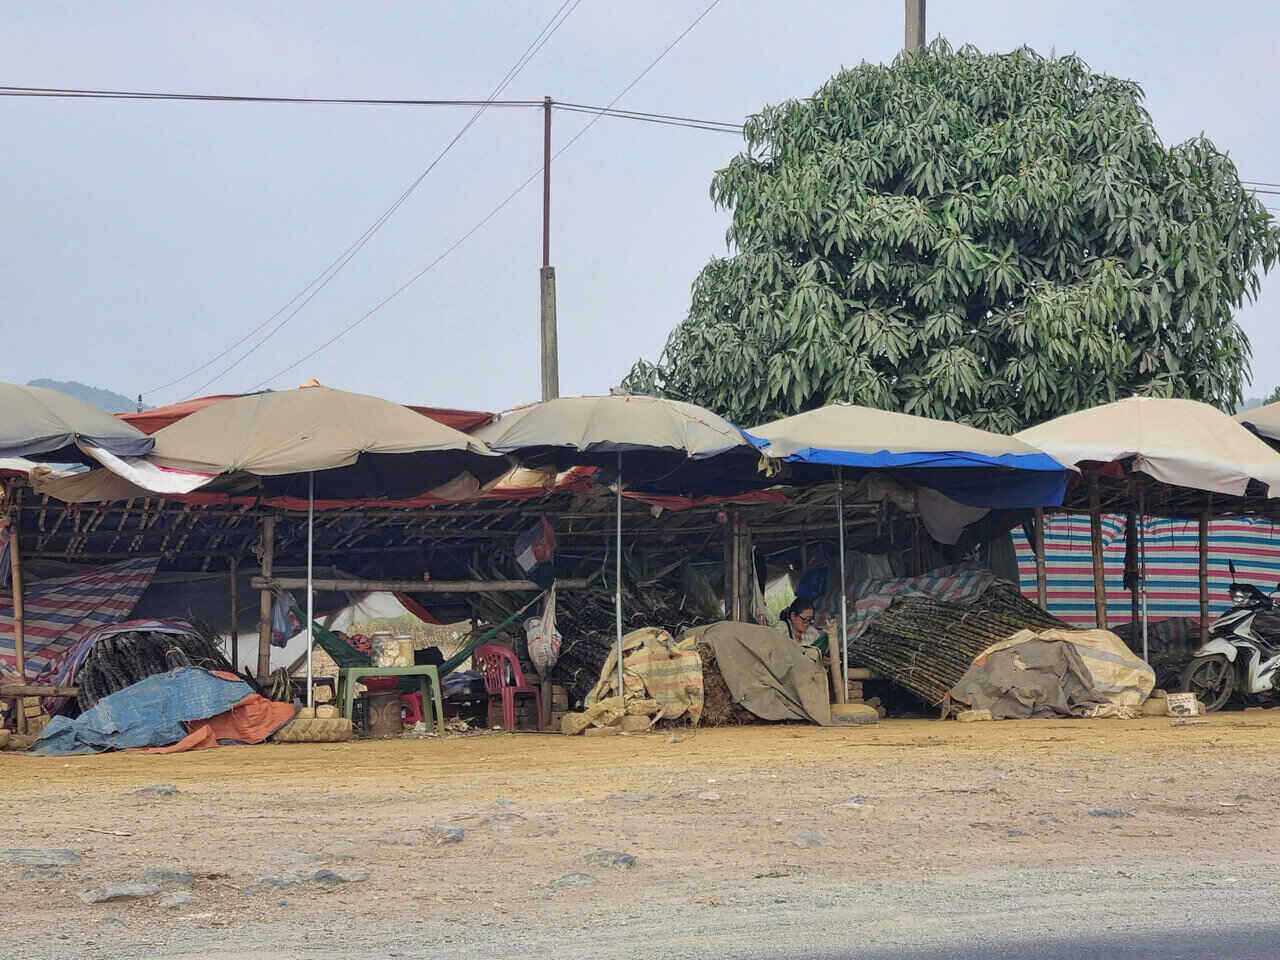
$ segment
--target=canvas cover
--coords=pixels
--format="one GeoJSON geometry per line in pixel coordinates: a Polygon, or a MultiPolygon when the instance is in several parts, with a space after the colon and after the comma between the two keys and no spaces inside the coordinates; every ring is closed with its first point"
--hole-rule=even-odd
{"type": "Polygon", "coordinates": [[[1280,441],[1280,401],[1241,412],[1235,415],[1234,419],[1257,432],[1261,437],[1274,441],[1280,441]]]}
{"type": "Polygon", "coordinates": [[[1088,462],[1109,463],[1133,458],[1134,469],[1164,483],[1242,497],[1251,478],[1280,493],[1280,456],[1239,422],[1216,408],[1194,400],[1133,397],[1066,415],[1017,433],[1015,437],[1041,448],[1065,464],[1074,465],[1088,462]]]}
{"type": "Polygon", "coordinates": [[[1011,508],[1060,505],[1069,473],[1062,463],[1027,442],[960,424],[839,402],[749,429],[747,434],[766,457],[793,464],[899,471],[967,506],[1011,508]]]}
{"type": "Polygon", "coordinates": [[[101,455],[89,450],[104,468],[72,477],[34,474],[31,480],[39,491],[69,502],[97,502],[153,494],[182,495],[205,489],[306,498],[309,473],[316,472],[316,500],[406,499],[439,491],[439,499],[467,499],[507,470],[510,464],[480,441],[397,403],[316,385],[293,390],[247,395],[211,403],[154,434],[155,449],[145,458],[101,455]]]}
{"type": "Polygon", "coordinates": [[[484,457],[494,455],[482,442],[388,400],[319,386],[232,398],[210,405],[157,432],[151,460],[161,467],[214,474],[243,472],[259,476],[276,476],[352,466],[362,454],[404,454],[430,452],[454,452],[484,457]]]}
{"type": "Polygon", "coordinates": [[[950,693],[951,699],[968,705],[972,709],[989,709],[995,719],[1042,717],[1134,717],[1155,686],[1153,669],[1132,653],[1122,640],[1110,631],[1054,629],[1038,632],[1023,630],[985,650],[975,660],[950,693]]]}
{"type": "Polygon", "coordinates": [[[737,448],[751,448],[741,431],[727,420],[697,405],[649,396],[614,395],[594,397],[564,397],[512,410],[474,434],[493,449],[507,454],[538,448],[563,448],[584,453],[612,454],[655,450],[676,452],[690,459],[707,459],[737,448]]]}
{"type": "Polygon", "coordinates": [[[139,430],[89,403],[51,389],[0,382],[0,458],[30,458],[53,462],[83,462],[84,458],[77,446],[77,441],[88,441],[119,456],[142,456],[152,449],[154,441],[139,430]]]}
{"type": "MultiPolygon", "coordinates": [[[[648,699],[658,701],[662,707],[660,715],[665,720],[688,716],[694,726],[700,721],[703,705],[703,686],[701,661],[693,642],[686,638],[677,643],[666,630],[650,627],[633,631],[623,637],[623,702],[648,699]]],[[[590,708],[607,699],[617,696],[617,647],[611,650],[602,668],[599,682],[586,698],[585,707],[590,708]]]]}
{"type": "Polygon", "coordinates": [[[718,665],[734,701],[762,719],[777,721],[789,720],[804,721],[825,725],[830,723],[830,700],[827,670],[796,641],[768,627],[746,623],[725,621],[691,631],[685,637],[685,642],[701,640],[711,645],[718,665]]]}

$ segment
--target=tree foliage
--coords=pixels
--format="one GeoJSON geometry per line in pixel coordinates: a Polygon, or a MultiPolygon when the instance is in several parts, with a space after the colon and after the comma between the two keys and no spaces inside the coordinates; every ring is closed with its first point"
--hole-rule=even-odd
{"type": "Polygon", "coordinates": [[[993,56],[939,42],[886,66],[865,64],[838,74],[809,99],[769,106],[745,124],[746,149],[712,179],[711,198],[732,211],[728,257],[711,260],[694,283],[689,315],[670,336],[658,363],[638,362],[627,377],[627,388],[695,401],[748,425],[841,399],[1008,431],[1066,412],[1135,393],[1191,397],[1234,409],[1248,371],[1251,348],[1232,311],[1257,295],[1260,278],[1280,254],[1280,232],[1265,209],[1242,185],[1233,162],[1203,136],[1168,149],[1157,136],[1138,84],[1092,73],[1078,57],[1042,58],[1028,48],[993,56]]]}

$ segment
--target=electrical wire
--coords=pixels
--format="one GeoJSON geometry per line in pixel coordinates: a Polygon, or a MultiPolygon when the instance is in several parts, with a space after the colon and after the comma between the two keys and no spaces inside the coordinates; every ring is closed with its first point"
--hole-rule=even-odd
{"type": "Polygon", "coordinates": [[[496,86],[487,101],[482,102],[458,132],[431,162],[366,230],[333,261],[277,311],[238,340],[196,368],[148,392],[152,394],[176,385],[205,370],[237,349],[289,311],[268,333],[221,371],[194,390],[187,399],[198,396],[232,370],[279,332],[328,285],[408,199],[417,188],[479,119],[487,109],[546,44],[583,0],[563,0],[561,5],[496,86]]]}
{"type": "Polygon", "coordinates": [[[327,98],[260,95],[208,94],[184,92],[170,92],[0,86],[0,97],[67,99],[166,101],[284,104],[387,106],[449,106],[530,107],[542,105],[542,100],[431,99],[383,98],[327,98]]]}
{"type": "MultiPolygon", "coordinates": [[[[254,389],[265,385],[290,372],[332,345],[378,312],[412,286],[493,219],[543,173],[543,167],[539,167],[485,216],[443,252],[367,311],[312,350],[258,383],[254,389]]],[[[615,97],[571,138],[552,155],[555,160],[575,143],[610,109],[646,76],[719,4],[720,0],[713,1],[615,97]]]]}

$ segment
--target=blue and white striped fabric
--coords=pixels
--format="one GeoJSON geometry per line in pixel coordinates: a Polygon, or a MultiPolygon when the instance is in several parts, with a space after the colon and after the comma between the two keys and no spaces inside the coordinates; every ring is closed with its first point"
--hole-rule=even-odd
{"type": "MultiPolygon", "coordinates": [[[[1197,521],[1147,518],[1145,527],[1149,620],[1154,621],[1176,618],[1199,619],[1199,529],[1197,521]]],[[[1227,561],[1234,560],[1240,581],[1253,583],[1268,594],[1280,580],[1280,528],[1267,519],[1212,520],[1209,529],[1210,614],[1215,618],[1231,605],[1226,590],[1231,581],[1227,561]]],[[[1074,626],[1094,626],[1095,614],[1089,517],[1079,515],[1047,517],[1045,532],[1048,611],[1074,626]]],[[[1112,626],[1131,620],[1131,595],[1124,587],[1125,518],[1121,515],[1103,515],[1104,559],[1108,614],[1112,626]]],[[[1033,552],[1019,527],[1013,533],[1022,591],[1029,599],[1036,600],[1036,566],[1033,552]]]]}

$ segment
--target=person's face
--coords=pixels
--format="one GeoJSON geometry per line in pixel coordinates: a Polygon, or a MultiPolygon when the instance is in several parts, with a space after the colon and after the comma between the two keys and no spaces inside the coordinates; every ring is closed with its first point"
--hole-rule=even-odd
{"type": "Polygon", "coordinates": [[[814,618],[814,612],[813,608],[806,608],[802,610],[791,613],[791,621],[794,629],[798,632],[802,632],[808,628],[812,623],[814,618]]]}

